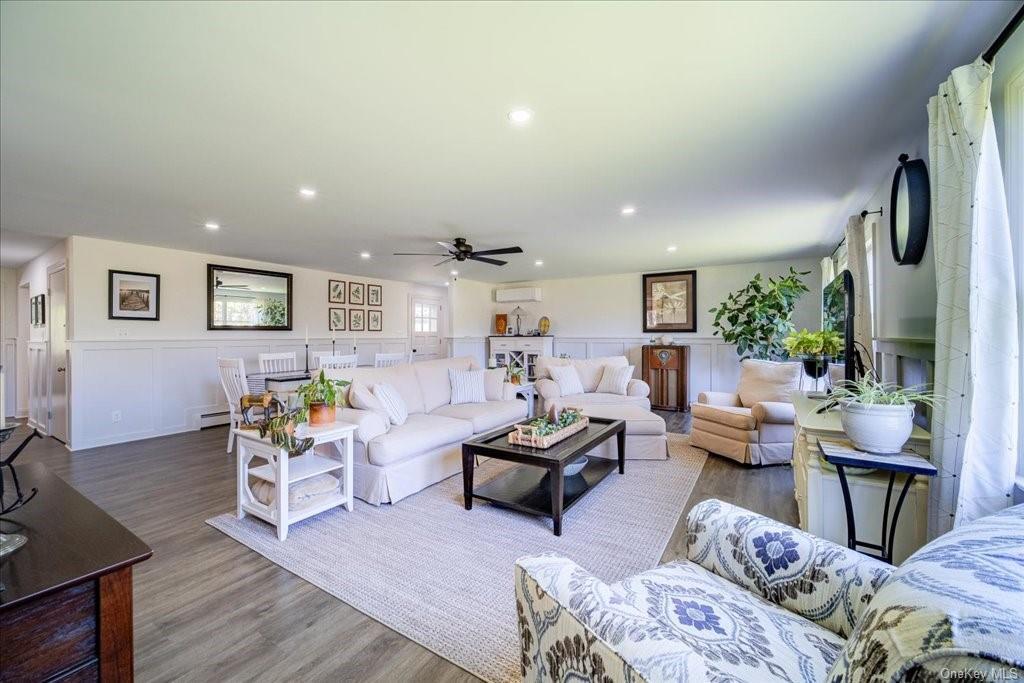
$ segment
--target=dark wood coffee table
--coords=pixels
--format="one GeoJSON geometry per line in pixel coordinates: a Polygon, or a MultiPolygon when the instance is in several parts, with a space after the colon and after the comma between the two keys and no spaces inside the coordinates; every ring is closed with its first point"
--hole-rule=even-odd
{"type": "Polygon", "coordinates": [[[462,449],[465,509],[472,510],[473,497],[530,514],[553,518],[554,535],[561,536],[563,512],[567,510],[615,469],[616,461],[604,458],[592,457],[580,473],[569,477],[564,476],[564,467],[614,435],[617,441],[617,464],[619,473],[624,475],[625,457],[625,421],[591,417],[587,428],[546,450],[509,444],[507,437],[513,429],[510,425],[488,433],[464,443],[462,449]],[[473,483],[475,459],[478,455],[521,464],[474,490],[473,483]]]}

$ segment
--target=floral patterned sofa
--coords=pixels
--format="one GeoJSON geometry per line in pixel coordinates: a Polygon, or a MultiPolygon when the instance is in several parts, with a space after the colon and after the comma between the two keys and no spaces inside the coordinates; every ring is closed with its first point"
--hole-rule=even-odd
{"type": "Polygon", "coordinates": [[[1014,680],[1024,677],[1024,504],[966,525],[930,542],[897,568],[721,501],[705,500],[688,515],[688,560],[670,563],[614,584],[607,585],[568,559],[547,555],[521,558],[515,567],[523,681],[679,682],[876,682],[951,680],[1014,680]]]}

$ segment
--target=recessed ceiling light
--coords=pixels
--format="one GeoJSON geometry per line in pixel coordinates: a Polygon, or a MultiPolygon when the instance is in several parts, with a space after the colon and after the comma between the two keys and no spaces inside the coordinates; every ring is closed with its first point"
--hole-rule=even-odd
{"type": "Polygon", "coordinates": [[[450,286],[450,282],[449,281],[445,281],[443,285],[447,287],[450,286]]]}
{"type": "Polygon", "coordinates": [[[456,276],[460,273],[456,270],[451,270],[449,275],[456,276]]]}
{"type": "Polygon", "coordinates": [[[519,126],[523,126],[529,123],[533,117],[533,111],[527,108],[519,108],[511,110],[508,114],[508,120],[514,125],[519,126]]]}
{"type": "Polygon", "coordinates": [[[305,198],[311,198],[315,197],[317,193],[314,188],[306,187],[301,187],[299,190],[299,194],[305,198]]]}
{"type": "Polygon", "coordinates": [[[204,224],[204,227],[210,230],[218,230],[220,227],[219,223],[213,221],[209,221],[204,224]]]}
{"type": "Polygon", "coordinates": [[[626,205],[621,208],[620,214],[624,216],[633,216],[636,212],[636,207],[632,205],[626,205]]]}
{"type": "Polygon", "coordinates": [[[539,267],[544,265],[544,261],[539,259],[537,261],[536,259],[534,265],[538,267],[539,267]]]}
{"type": "Polygon", "coordinates": [[[370,259],[371,257],[371,253],[366,251],[364,251],[360,253],[360,258],[364,259],[370,259]]]}
{"type": "Polygon", "coordinates": [[[675,245],[671,245],[667,247],[667,252],[672,253],[676,252],[677,250],[677,246],[675,245]]]}

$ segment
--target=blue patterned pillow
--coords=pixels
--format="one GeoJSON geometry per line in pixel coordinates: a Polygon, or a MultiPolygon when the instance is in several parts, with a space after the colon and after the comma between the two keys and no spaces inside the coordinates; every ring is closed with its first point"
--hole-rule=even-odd
{"type": "Polygon", "coordinates": [[[833,683],[918,680],[1012,680],[1024,675],[1024,504],[957,528],[923,547],[898,568],[874,596],[828,676],[833,683]]]}

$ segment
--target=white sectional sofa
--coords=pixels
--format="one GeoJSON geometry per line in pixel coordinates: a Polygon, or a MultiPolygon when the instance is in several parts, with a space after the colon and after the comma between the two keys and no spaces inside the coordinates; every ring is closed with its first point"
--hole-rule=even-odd
{"type": "Polygon", "coordinates": [[[377,412],[347,408],[338,410],[337,419],[358,425],[354,453],[354,495],[370,504],[393,503],[461,471],[461,443],[470,437],[526,418],[528,405],[516,397],[513,385],[504,382],[498,373],[487,376],[487,402],[451,405],[451,386],[448,371],[452,368],[462,370],[477,369],[472,358],[464,357],[407,364],[386,368],[347,368],[326,370],[327,377],[343,379],[369,387],[379,383],[388,383],[399,393],[410,414],[404,424],[388,426],[386,416],[377,412]]]}
{"type": "Polygon", "coordinates": [[[624,367],[629,365],[626,356],[611,356],[587,359],[544,357],[538,359],[536,365],[537,378],[535,387],[542,400],[542,410],[547,410],[554,406],[583,408],[594,405],[634,405],[646,410],[650,410],[650,386],[640,379],[631,379],[628,384],[625,395],[602,393],[597,392],[605,366],[624,367]],[[551,366],[567,366],[575,366],[585,393],[563,396],[557,383],[550,378],[547,368],[551,366]]]}

